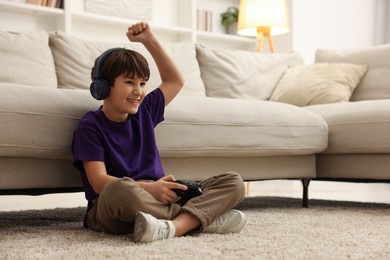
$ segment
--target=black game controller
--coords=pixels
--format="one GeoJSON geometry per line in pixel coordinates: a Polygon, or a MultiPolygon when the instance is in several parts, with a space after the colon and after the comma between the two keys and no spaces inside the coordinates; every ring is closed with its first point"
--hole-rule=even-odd
{"type": "Polygon", "coordinates": [[[176,189],[172,189],[177,195],[178,196],[182,198],[176,203],[183,205],[189,200],[202,194],[202,190],[199,184],[195,182],[191,181],[183,180],[177,180],[174,182],[187,186],[187,190],[176,189]]]}

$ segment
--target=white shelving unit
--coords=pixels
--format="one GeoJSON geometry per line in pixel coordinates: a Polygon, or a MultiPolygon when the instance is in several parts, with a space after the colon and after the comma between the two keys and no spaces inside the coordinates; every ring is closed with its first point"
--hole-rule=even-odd
{"type": "Polygon", "coordinates": [[[11,1],[0,0],[0,30],[14,31],[43,30],[51,31],[49,30],[65,30],[64,21],[65,23],[65,11],[62,9],[44,7],[35,5],[11,1]]]}
{"type": "MultiPolygon", "coordinates": [[[[58,30],[65,31],[67,34],[85,39],[112,42],[120,42],[127,41],[125,34],[127,27],[131,24],[138,21],[133,19],[104,15],[84,11],[84,0],[64,0],[64,9],[45,7],[24,3],[20,0],[16,1],[8,0],[0,0],[0,30],[15,31],[42,30],[51,31],[58,30]]],[[[254,38],[250,38],[233,35],[228,35],[224,33],[219,16],[229,6],[233,5],[238,6],[240,0],[153,0],[153,7],[152,20],[148,21],[152,27],[154,33],[158,36],[161,41],[172,42],[189,41],[212,47],[230,49],[241,49],[254,51],[256,42],[254,38]],[[212,32],[198,31],[197,26],[196,13],[198,9],[207,9],[213,13],[212,20],[212,32]]]]}
{"type": "Polygon", "coordinates": [[[49,8],[42,6],[34,5],[30,4],[26,4],[22,2],[7,1],[1,0],[3,1],[0,1],[1,10],[4,11],[17,12],[21,13],[32,14],[48,16],[56,17],[61,16],[65,13],[63,9],[53,8],[49,8]]]}

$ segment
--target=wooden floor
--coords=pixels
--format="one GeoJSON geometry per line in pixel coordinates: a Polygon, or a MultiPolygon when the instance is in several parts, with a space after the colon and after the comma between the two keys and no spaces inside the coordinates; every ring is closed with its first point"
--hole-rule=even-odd
{"type": "MultiPolygon", "coordinates": [[[[309,188],[309,199],[341,200],[350,201],[385,203],[390,203],[390,183],[355,183],[337,182],[311,181],[309,188]]],[[[62,207],[71,207],[86,206],[86,202],[83,193],[69,193],[67,194],[55,194],[36,196],[0,196],[0,211],[7,211],[33,209],[38,209],[62,207]]],[[[302,197],[302,186],[300,181],[288,180],[277,180],[273,181],[265,181],[251,182],[246,186],[249,187],[247,196],[274,196],[300,198],[302,197]]]]}

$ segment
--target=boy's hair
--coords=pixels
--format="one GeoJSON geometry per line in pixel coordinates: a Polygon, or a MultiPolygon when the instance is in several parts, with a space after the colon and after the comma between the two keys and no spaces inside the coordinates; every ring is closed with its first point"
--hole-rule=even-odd
{"type": "MultiPolygon", "coordinates": [[[[107,80],[110,86],[114,85],[115,78],[121,75],[132,78],[136,77],[148,80],[150,76],[150,71],[147,60],[139,53],[135,51],[123,48],[114,51],[107,56],[104,60],[100,67],[100,71],[99,73],[103,78],[107,80]]],[[[94,80],[95,71],[97,63],[100,57],[100,56],[95,59],[94,65],[91,71],[91,79],[94,80]]]]}

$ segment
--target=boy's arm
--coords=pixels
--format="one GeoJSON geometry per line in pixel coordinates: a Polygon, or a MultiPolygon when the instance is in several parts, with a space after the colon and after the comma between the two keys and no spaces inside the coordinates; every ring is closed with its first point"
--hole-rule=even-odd
{"type": "Polygon", "coordinates": [[[106,168],[104,162],[98,161],[83,161],[83,166],[89,182],[96,193],[99,194],[106,184],[112,180],[116,179],[116,177],[107,174],[106,168]]]}
{"type": "MultiPolygon", "coordinates": [[[[165,176],[155,182],[138,182],[139,185],[159,201],[169,204],[174,202],[177,197],[176,193],[171,190],[174,189],[181,189],[186,191],[187,187],[181,184],[174,182],[175,178],[171,175],[165,176]]],[[[117,177],[113,176],[107,174],[106,168],[104,162],[98,161],[83,161],[83,165],[89,182],[96,193],[100,194],[106,184],[113,180],[118,179],[117,177]]]]}
{"type": "Polygon", "coordinates": [[[165,106],[169,104],[175,97],[178,93],[182,87],[184,83],[184,79],[182,75],[177,67],[169,56],[165,51],[157,40],[152,33],[148,24],[143,22],[132,25],[128,28],[127,35],[128,39],[133,42],[138,42],[142,43],[149,52],[153,58],[158,68],[162,82],[160,88],[164,94],[165,102],[165,106]]]}

